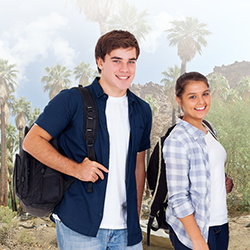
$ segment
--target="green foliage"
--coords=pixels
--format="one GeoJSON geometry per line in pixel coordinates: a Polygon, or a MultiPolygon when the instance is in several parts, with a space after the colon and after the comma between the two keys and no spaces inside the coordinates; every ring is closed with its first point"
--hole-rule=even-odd
{"type": "Polygon", "coordinates": [[[250,206],[250,153],[250,138],[249,127],[250,123],[249,108],[249,99],[244,101],[239,98],[232,101],[224,101],[220,98],[213,101],[210,111],[206,118],[208,120],[214,125],[217,131],[219,140],[227,152],[226,172],[233,180],[235,185],[232,193],[228,197],[228,202],[229,208],[241,207],[245,210],[249,210],[250,206]]]}
{"type": "Polygon", "coordinates": [[[84,86],[86,86],[90,84],[94,77],[99,75],[99,73],[91,68],[90,69],[90,64],[83,61],[82,61],[74,68],[74,72],[73,73],[75,76],[75,80],[80,80],[79,83],[80,84],[84,86]]]}
{"type": "Polygon", "coordinates": [[[148,23],[147,18],[148,14],[146,10],[141,11],[143,12],[138,13],[138,11],[134,4],[135,3],[130,4],[125,0],[121,0],[119,6],[119,11],[118,13],[113,15],[113,17],[109,22],[109,30],[119,29],[126,30],[132,33],[136,37],[138,41],[145,40],[147,39],[145,37],[152,29],[148,23]]]}
{"type": "Polygon", "coordinates": [[[12,105],[12,115],[15,116],[19,114],[19,113],[23,113],[26,119],[29,119],[30,114],[32,111],[32,106],[31,102],[27,101],[25,96],[23,96],[18,99],[14,99],[12,105]]]}
{"type": "Polygon", "coordinates": [[[35,122],[41,113],[41,112],[40,108],[33,108],[35,109],[31,111],[29,115],[28,124],[29,127],[35,122]]]}
{"type": "Polygon", "coordinates": [[[191,37],[194,39],[196,52],[197,51],[200,55],[202,52],[201,46],[207,47],[207,42],[205,38],[205,36],[209,35],[212,33],[210,31],[206,29],[207,25],[206,23],[200,22],[197,18],[191,17],[185,17],[185,20],[174,20],[171,22],[172,26],[170,29],[166,30],[167,34],[168,32],[167,39],[169,40],[169,44],[170,46],[174,46],[178,44],[179,42],[191,37]]]}
{"type": "Polygon", "coordinates": [[[167,38],[169,42],[169,46],[177,46],[178,54],[182,62],[181,67],[181,75],[186,71],[186,63],[191,61],[195,56],[197,51],[201,55],[202,51],[202,47],[207,47],[207,40],[204,38],[212,33],[206,29],[207,24],[200,22],[197,18],[189,17],[185,17],[185,20],[173,20],[171,23],[172,27],[165,31],[168,33],[167,38]]]}
{"type": "Polygon", "coordinates": [[[250,78],[248,75],[247,77],[243,77],[241,81],[237,84],[236,89],[237,93],[238,91],[239,96],[244,97],[242,98],[246,97],[249,97],[250,91],[249,93],[250,89],[250,78]]]}
{"type": "Polygon", "coordinates": [[[23,231],[20,235],[18,240],[21,244],[25,244],[28,245],[33,246],[33,239],[30,234],[25,231],[23,231]]]}
{"type": "Polygon", "coordinates": [[[64,88],[66,88],[70,86],[71,85],[71,81],[70,78],[72,73],[71,70],[64,66],[57,63],[56,62],[55,66],[47,67],[45,69],[45,74],[41,79],[42,84],[43,82],[43,87],[44,91],[49,91],[51,90],[53,85],[59,85],[64,88]]]}
{"type": "Polygon", "coordinates": [[[12,223],[12,219],[16,216],[16,212],[12,212],[8,207],[0,206],[0,220],[2,223],[6,223],[7,225],[11,225],[12,223]]]}
{"type": "Polygon", "coordinates": [[[152,112],[152,113],[153,118],[155,114],[159,109],[160,107],[155,98],[153,98],[151,94],[147,94],[145,97],[145,101],[150,105],[152,112]]]}
{"type": "Polygon", "coordinates": [[[4,78],[6,81],[10,90],[13,91],[15,90],[14,85],[18,86],[17,82],[16,81],[17,77],[17,73],[20,71],[16,70],[17,65],[15,64],[9,64],[8,60],[2,59],[0,59],[0,77],[4,78]]]}

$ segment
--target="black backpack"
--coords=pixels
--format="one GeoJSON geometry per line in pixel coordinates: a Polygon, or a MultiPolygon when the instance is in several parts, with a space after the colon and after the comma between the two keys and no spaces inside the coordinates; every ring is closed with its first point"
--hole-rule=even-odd
{"type": "MultiPolygon", "coordinates": [[[[53,212],[54,208],[61,202],[64,193],[75,180],[75,178],[70,178],[66,181],[64,177],[64,174],[45,165],[40,162],[21,148],[20,155],[16,154],[14,166],[13,180],[14,190],[17,197],[21,202],[26,212],[38,217],[43,217],[48,215],[53,212]]],[[[96,104],[94,98],[87,88],[83,88],[80,84],[79,87],[74,87],[80,91],[82,97],[84,108],[84,124],[83,135],[88,147],[88,156],[90,160],[95,160],[94,141],[96,137],[98,125],[98,114],[96,104]]],[[[49,142],[59,151],[57,138],[54,138],[49,142]]],[[[88,192],[92,192],[92,183],[90,182],[88,186],[88,192]]],[[[31,128],[26,127],[24,137],[31,128]]]]}
{"type": "MultiPolygon", "coordinates": [[[[150,246],[150,230],[156,231],[161,228],[161,229],[168,230],[168,225],[166,221],[165,213],[168,203],[168,191],[167,187],[166,174],[165,163],[163,157],[162,149],[164,141],[169,135],[176,125],[176,124],[169,128],[164,136],[160,138],[153,151],[150,157],[149,163],[147,169],[147,178],[149,189],[151,190],[152,198],[150,206],[150,216],[148,221],[147,230],[147,245],[150,246]],[[152,224],[156,218],[157,227],[152,224]]],[[[205,120],[203,120],[203,124],[214,137],[216,139],[217,139],[210,124],[205,120]]]]}

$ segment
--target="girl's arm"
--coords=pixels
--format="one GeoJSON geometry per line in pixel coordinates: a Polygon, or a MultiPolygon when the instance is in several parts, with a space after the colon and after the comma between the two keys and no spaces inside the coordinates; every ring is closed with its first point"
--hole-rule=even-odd
{"type": "Polygon", "coordinates": [[[200,230],[197,224],[193,215],[194,214],[192,214],[183,218],[179,218],[192,241],[193,245],[193,250],[209,250],[209,248],[206,242],[201,234],[200,230]]]}

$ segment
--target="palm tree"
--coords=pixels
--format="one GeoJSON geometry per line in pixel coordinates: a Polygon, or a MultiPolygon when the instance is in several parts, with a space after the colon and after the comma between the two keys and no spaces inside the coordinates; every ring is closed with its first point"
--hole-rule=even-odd
{"type": "Polygon", "coordinates": [[[79,82],[80,85],[85,86],[89,85],[90,83],[89,78],[92,79],[93,79],[95,75],[99,75],[99,73],[97,71],[90,68],[90,64],[82,61],[74,68],[74,72],[73,73],[75,76],[75,80],[80,79],[79,82]]]}
{"type": "Polygon", "coordinates": [[[164,77],[161,81],[161,83],[164,83],[165,87],[165,93],[168,97],[169,102],[171,103],[172,109],[172,124],[173,126],[176,122],[176,115],[175,117],[176,110],[178,107],[178,105],[175,98],[175,87],[176,81],[180,75],[181,74],[181,70],[176,64],[174,67],[170,67],[169,66],[168,71],[164,71],[161,73],[165,76],[164,77]]]}
{"type": "Polygon", "coordinates": [[[1,172],[0,201],[0,205],[8,206],[8,193],[7,170],[7,166],[6,161],[7,163],[6,155],[7,151],[6,142],[6,133],[5,128],[7,123],[5,117],[5,105],[9,97],[10,91],[14,91],[14,86],[18,85],[16,81],[18,71],[14,68],[16,68],[16,64],[10,64],[9,65],[8,60],[0,59],[0,95],[1,117],[1,153],[2,151],[1,158],[1,172]]]}
{"type": "Polygon", "coordinates": [[[54,98],[62,89],[67,88],[71,85],[71,81],[69,78],[71,75],[71,70],[67,69],[66,67],[56,63],[56,65],[55,66],[47,67],[45,69],[45,77],[44,75],[41,79],[41,82],[45,84],[43,84],[44,92],[49,90],[49,94],[50,100],[54,98]]]}
{"type": "Polygon", "coordinates": [[[186,63],[192,60],[195,56],[197,51],[201,55],[202,51],[201,46],[207,47],[207,42],[204,37],[211,34],[210,30],[205,29],[207,24],[200,22],[197,18],[189,17],[185,17],[185,20],[175,20],[171,22],[172,26],[173,27],[165,31],[168,33],[167,38],[169,41],[169,46],[173,46],[177,45],[178,51],[178,55],[182,61],[181,68],[181,74],[186,73],[186,63]]]}
{"type": "Polygon", "coordinates": [[[101,35],[105,34],[108,30],[108,22],[112,15],[113,11],[115,7],[116,0],[71,0],[72,3],[73,1],[75,5],[79,12],[84,14],[87,20],[91,21],[92,22],[98,22],[100,30],[101,35]]]}
{"type": "Polygon", "coordinates": [[[28,121],[32,109],[31,104],[28,100],[27,102],[25,97],[21,97],[13,103],[12,110],[13,108],[12,115],[15,116],[16,114],[15,123],[16,121],[16,126],[19,131],[19,151],[20,151],[22,143],[23,131],[26,125],[26,118],[28,121]]]}
{"type": "Polygon", "coordinates": [[[11,124],[9,124],[6,130],[6,137],[7,149],[8,147],[13,154],[18,150],[18,135],[17,130],[15,126],[11,124]]]}
{"type": "Polygon", "coordinates": [[[138,12],[134,4],[130,4],[125,0],[121,0],[120,2],[118,14],[113,15],[112,19],[109,22],[109,30],[117,29],[121,29],[126,30],[134,34],[138,41],[139,41],[143,39],[145,40],[145,35],[149,33],[152,29],[151,28],[148,24],[147,21],[148,12],[145,10],[139,13],[138,12]]]}
{"type": "Polygon", "coordinates": [[[250,97],[250,77],[248,76],[244,77],[243,77],[241,81],[237,84],[236,88],[235,88],[241,98],[246,99],[250,97]]]}
{"type": "Polygon", "coordinates": [[[5,144],[1,144],[1,183],[3,183],[4,184],[0,187],[2,188],[1,193],[4,195],[2,196],[3,202],[0,204],[6,206],[8,205],[8,196],[8,182],[6,184],[6,181],[8,181],[8,158],[7,159],[8,149],[6,143],[6,128],[8,127],[10,111],[9,108],[7,101],[6,101],[4,105],[4,116],[3,116],[2,115],[2,109],[0,113],[1,117],[4,117],[3,121],[1,118],[1,121],[0,123],[1,127],[1,136],[3,140],[0,140],[5,142],[5,144]],[[2,125],[3,123],[3,127],[2,125]]]}
{"type": "Polygon", "coordinates": [[[154,98],[153,98],[151,94],[147,94],[145,97],[145,101],[150,105],[152,111],[152,115],[154,118],[155,113],[158,111],[160,106],[159,105],[157,102],[158,101],[154,98]]]}
{"type": "Polygon", "coordinates": [[[16,128],[11,124],[7,127],[6,132],[7,150],[8,168],[9,178],[8,176],[9,188],[10,192],[12,209],[13,211],[17,211],[17,207],[15,194],[12,187],[13,171],[14,164],[13,163],[13,157],[18,148],[18,134],[16,128]]]}
{"type": "Polygon", "coordinates": [[[28,126],[30,127],[37,119],[41,113],[41,112],[40,108],[35,108],[35,109],[31,111],[28,119],[28,126]]]}
{"type": "Polygon", "coordinates": [[[210,87],[210,92],[213,99],[220,98],[225,101],[227,98],[230,88],[228,81],[225,77],[218,73],[214,73],[207,76],[207,77],[210,87]]]}

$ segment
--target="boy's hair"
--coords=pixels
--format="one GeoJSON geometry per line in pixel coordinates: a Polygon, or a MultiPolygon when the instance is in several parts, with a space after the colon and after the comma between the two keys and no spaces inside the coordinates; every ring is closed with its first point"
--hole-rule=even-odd
{"type": "MultiPolygon", "coordinates": [[[[95,59],[101,58],[104,62],[105,56],[106,54],[110,54],[113,50],[121,48],[135,48],[136,50],[136,60],[139,56],[140,52],[140,50],[138,42],[134,36],[134,35],[127,31],[119,30],[114,30],[107,33],[100,37],[96,45],[95,50],[95,59]]],[[[98,66],[98,70],[100,74],[102,72],[101,71],[98,66]]]]}
{"type": "Polygon", "coordinates": [[[207,86],[209,89],[209,84],[207,78],[205,76],[198,72],[187,72],[189,73],[185,73],[178,78],[176,82],[175,88],[175,92],[176,96],[182,99],[182,94],[184,93],[186,85],[191,81],[200,81],[204,82],[207,86]]]}

